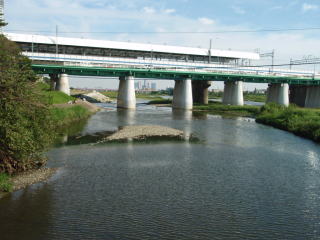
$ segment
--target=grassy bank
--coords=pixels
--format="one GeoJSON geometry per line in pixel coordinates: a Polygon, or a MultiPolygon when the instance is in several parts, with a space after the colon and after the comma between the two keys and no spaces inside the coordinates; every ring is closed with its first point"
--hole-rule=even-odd
{"type": "Polygon", "coordinates": [[[77,99],[64,93],[59,91],[51,91],[49,85],[40,81],[37,86],[39,90],[43,96],[43,101],[50,104],[56,106],[50,106],[50,116],[54,123],[55,122],[56,126],[64,126],[76,121],[84,119],[90,116],[90,111],[85,108],[81,106],[75,105],[74,106],[70,105],[62,105],[77,99]]]}
{"type": "MultiPolygon", "coordinates": [[[[136,93],[136,98],[138,98],[148,100],[159,100],[163,99],[160,97],[163,96],[162,94],[158,93],[154,92],[156,93],[147,93],[149,94],[141,93],[136,93]]],[[[116,99],[118,95],[118,92],[113,91],[110,91],[106,92],[100,92],[104,95],[112,99],[116,99]]]]}
{"type": "Polygon", "coordinates": [[[262,107],[256,119],[256,122],[268,125],[287,131],[291,132],[299,136],[311,139],[315,141],[320,142],[320,109],[310,109],[300,108],[292,105],[287,108],[279,105],[273,104],[269,104],[262,107]]]}
{"type": "Polygon", "coordinates": [[[244,99],[245,101],[260,102],[266,102],[266,95],[262,94],[244,94],[244,99]]]}
{"type": "Polygon", "coordinates": [[[194,105],[194,111],[199,111],[206,112],[212,114],[227,116],[250,117],[254,117],[257,123],[268,125],[283,130],[293,133],[296,135],[313,140],[320,143],[320,109],[313,109],[301,108],[294,105],[290,105],[289,107],[286,107],[279,105],[273,103],[262,106],[264,107],[252,106],[238,106],[224,105],[220,103],[211,103],[208,105],[194,105]]]}
{"type": "Polygon", "coordinates": [[[11,179],[8,175],[4,173],[0,173],[0,192],[11,192],[13,187],[13,185],[11,181],[11,179]]]}
{"type": "Polygon", "coordinates": [[[250,117],[254,117],[259,113],[260,109],[260,107],[256,106],[248,106],[250,105],[243,106],[239,106],[225,105],[221,103],[210,103],[207,105],[194,105],[194,111],[204,111],[213,114],[222,115],[235,116],[250,117]]]}
{"type": "Polygon", "coordinates": [[[52,91],[51,92],[50,87],[48,84],[41,82],[40,81],[37,85],[38,90],[40,91],[44,98],[44,101],[49,103],[50,104],[60,104],[67,103],[70,101],[74,101],[75,99],[75,98],[64,93],[59,91],[52,91]]]}
{"type": "Polygon", "coordinates": [[[58,126],[63,126],[73,123],[71,122],[79,121],[83,119],[88,118],[91,114],[88,110],[81,106],[79,106],[75,105],[77,106],[73,106],[66,108],[61,108],[53,107],[50,109],[51,117],[53,120],[57,125],[58,126]]]}
{"type": "MultiPolygon", "coordinates": [[[[244,92],[243,97],[244,97],[244,101],[261,102],[266,102],[266,95],[264,94],[257,94],[244,92]]],[[[209,98],[214,99],[222,99],[223,96],[223,92],[215,93],[210,92],[209,97],[209,98]]]]}

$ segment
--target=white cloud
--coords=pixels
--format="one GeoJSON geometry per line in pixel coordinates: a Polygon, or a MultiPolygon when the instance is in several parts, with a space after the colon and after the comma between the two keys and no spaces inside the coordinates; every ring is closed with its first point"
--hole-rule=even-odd
{"type": "Polygon", "coordinates": [[[166,9],[165,8],[164,13],[169,14],[174,13],[177,11],[174,9],[166,9]]]}
{"type": "Polygon", "coordinates": [[[236,14],[238,14],[242,15],[246,14],[246,11],[243,9],[237,6],[233,6],[231,7],[236,14]]]}
{"type": "Polygon", "coordinates": [[[215,23],[215,21],[211,19],[204,17],[200,18],[199,17],[198,21],[203,24],[206,25],[211,25],[215,23]]]}
{"type": "Polygon", "coordinates": [[[150,7],[144,7],[143,10],[145,13],[150,14],[154,14],[156,12],[154,8],[150,7]]]}
{"type": "Polygon", "coordinates": [[[319,6],[317,5],[305,3],[302,5],[302,11],[304,12],[318,10],[319,8],[319,6]]]}

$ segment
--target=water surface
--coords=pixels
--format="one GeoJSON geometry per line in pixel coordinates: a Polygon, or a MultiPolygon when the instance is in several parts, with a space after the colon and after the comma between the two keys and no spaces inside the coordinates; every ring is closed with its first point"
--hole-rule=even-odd
{"type": "Polygon", "coordinates": [[[319,162],[320,150],[319,145],[286,132],[255,123],[253,119],[239,118],[232,119],[203,114],[193,114],[189,112],[173,112],[168,108],[158,108],[141,104],[136,111],[116,111],[113,104],[103,105],[108,109],[93,116],[81,131],[81,135],[117,130],[120,126],[140,124],[156,124],[180,129],[190,134],[195,134],[201,141],[197,143],[181,142],[162,142],[144,144],[138,143],[95,145],[90,144],[68,145],[68,136],[65,144],[48,152],[50,167],[61,167],[60,172],[47,183],[39,184],[14,193],[0,200],[0,240],[12,239],[150,239],[320,239],[320,185],[319,162]]]}

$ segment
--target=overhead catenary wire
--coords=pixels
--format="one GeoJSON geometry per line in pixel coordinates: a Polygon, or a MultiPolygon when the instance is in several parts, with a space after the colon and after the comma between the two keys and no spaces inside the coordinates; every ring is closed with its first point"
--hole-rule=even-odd
{"type": "MultiPolygon", "coordinates": [[[[115,34],[217,34],[240,33],[248,33],[271,32],[278,32],[301,31],[309,31],[320,30],[320,27],[309,27],[307,28],[281,28],[275,29],[277,28],[263,29],[258,29],[252,30],[248,29],[240,30],[228,30],[206,31],[59,31],[60,34],[115,34]]],[[[6,29],[6,32],[17,32],[40,33],[54,33],[54,31],[46,30],[34,30],[14,29],[6,29]]]]}

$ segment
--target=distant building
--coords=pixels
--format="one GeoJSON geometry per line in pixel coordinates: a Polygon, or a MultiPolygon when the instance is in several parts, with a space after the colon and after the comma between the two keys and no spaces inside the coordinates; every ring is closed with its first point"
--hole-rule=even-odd
{"type": "Polygon", "coordinates": [[[266,94],[267,90],[265,89],[255,89],[253,92],[256,94],[266,94]]]}
{"type": "Polygon", "coordinates": [[[151,84],[151,89],[155,91],[157,88],[157,83],[153,82],[151,84]]]}

